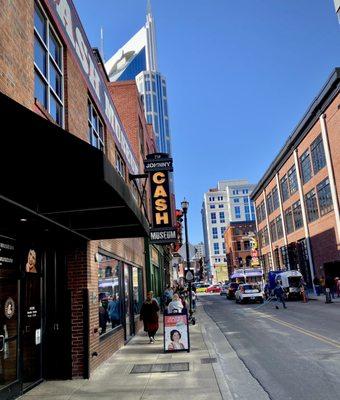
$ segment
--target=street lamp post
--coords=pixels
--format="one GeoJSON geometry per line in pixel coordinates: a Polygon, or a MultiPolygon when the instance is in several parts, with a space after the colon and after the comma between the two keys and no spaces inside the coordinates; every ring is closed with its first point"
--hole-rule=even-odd
{"type": "MultiPolygon", "coordinates": [[[[184,198],[184,199],[181,203],[183,213],[184,217],[185,234],[186,246],[186,250],[187,272],[191,271],[190,270],[190,266],[189,245],[188,235],[187,216],[187,211],[189,206],[189,202],[184,198]]],[[[189,281],[189,313],[191,318],[193,312],[192,309],[192,290],[191,281],[189,281]]]]}

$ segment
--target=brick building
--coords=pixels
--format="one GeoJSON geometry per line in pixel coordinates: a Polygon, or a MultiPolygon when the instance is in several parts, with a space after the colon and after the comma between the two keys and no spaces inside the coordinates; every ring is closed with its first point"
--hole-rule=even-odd
{"type": "Polygon", "coordinates": [[[279,268],[299,269],[310,286],[315,275],[322,276],[329,275],[333,277],[340,275],[340,222],[339,218],[340,172],[340,69],[336,68],[295,129],[256,187],[252,195],[256,205],[257,227],[261,252],[262,265],[266,271],[279,268]]]}
{"type": "Polygon", "coordinates": [[[248,267],[252,266],[252,241],[255,237],[256,227],[255,222],[247,221],[241,221],[239,222],[230,222],[228,227],[224,234],[226,252],[228,267],[228,273],[230,277],[234,269],[248,267]]]}
{"type": "MultiPolygon", "coordinates": [[[[107,77],[98,52],[92,50],[71,0],[3,2],[0,17],[0,113],[5,129],[1,130],[0,165],[2,173],[0,193],[0,305],[2,310],[0,314],[0,397],[5,399],[14,397],[45,379],[65,379],[75,377],[89,377],[94,369],[134,335],[139,328],[138,315],[147,283],[145,269],[145,238],[149,235],[148,194],[143,199],[138,195],[144,183],[135,176],[142,173],[145,155],[155,150],[153,132],[140,114],[141,129],[133,129],[117,111],[107,77]],[[106,319],[109,300],[111,313],[111,320],[106,319]]],[[[163,252],[149,255],[155,264],[163,265],[163,252]]],[[[131,92],[130,102],[139,102],[139,98],[131,92]]]]}

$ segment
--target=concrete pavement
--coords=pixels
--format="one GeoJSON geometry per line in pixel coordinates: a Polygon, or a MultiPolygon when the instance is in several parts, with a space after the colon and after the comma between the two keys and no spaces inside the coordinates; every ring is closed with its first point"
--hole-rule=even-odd
{"type": "Polygon", "coordinates": [[[204,311],[200,305],[196,314],[197,324],[190,327],[191,353],[184,352],[169,354],[163,354],[163,342],[161,334],[157,335],[155,344],[148,344],[148,339],[144,332],[139,334],[93,373],[90,380],[56,381],[44,382],[20,398],[23,400],[82,400],[91,399],[106,400],[117,398],[121,400],[140,399],[146,400],[172,398],[179,400],[183,399],[208,400],[247,400],[251,398],[258,400],[267,400],[268,396],[239,359],[218,327],[204,311]],[[189,362],[189,371],[179,372],[147,373],[134,374],[130,373],[135,364],[153,364],[189,362]],[[202,359],[214,358],[213,363],[202,363],[202,359]]]}

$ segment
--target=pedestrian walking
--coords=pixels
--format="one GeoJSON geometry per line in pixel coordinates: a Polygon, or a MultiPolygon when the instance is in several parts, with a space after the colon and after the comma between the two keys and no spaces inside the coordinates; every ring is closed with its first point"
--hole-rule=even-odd
{"type": "Polygon", "coordinates": [[[159,320],[158,313],[160,309],[157,301],[153,297],[153,293],[154,292],[150,291],[147,293],[147,297],[143,304],[141,308],[140,315],[140,320],[143,320],[144,326],[144,331],[148,333],[150,343],[155,343],[155,336],[157,331],[159,327],[159,320]]]}
{"type": "Polygon", "coordinates": [[[317,296],[320,296],[321,292],[321,285],[320,280],[317,275],[316,275],[313,280],[313,282],[317,296]]]}
{"type": "Polygon", "coordinates": [[[274,294],[276,297],[276,309],[279,309],[279,305],[277,305],[281,302],[283,306],[283,308],[287,309],[284,299],[284,291],[280,281],[277,281],[276,286],[274,290],[274,294]]]}
{"type": "Polygon", "coordinates": [[[326,302],[330,302],[332,301],[327,301],[327,295],[329,292],[329,297],[334,299],[335,297],[335,286],[334,281],[332,277],[328,275],[325,280],[326,298],[326,302]]]}
{"type": "Polygon", "coordinates": [[[334,279],[336,279],[336,288],[337,296],[339,299],[340,295],[340,278],[338,277],[334,279]]]}

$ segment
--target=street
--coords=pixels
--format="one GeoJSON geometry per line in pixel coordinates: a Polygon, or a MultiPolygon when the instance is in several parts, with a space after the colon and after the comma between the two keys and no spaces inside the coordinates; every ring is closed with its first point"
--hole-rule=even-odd
{"type": "Polygon", "coordinates": [[[340,387],[340,349],[339,326],[339,303],[325,304],[324,301],[313,300],[307,303],[297,302],[288,302],[286,310],[282,309],[276,310],[274,304],[237,304],[232,300],[226,300],[225,296],[215,295],[199,295],[199,303],[218,326],[250,373],[254,377],[273,400],[290,399],[339,399],[340,387]]]}

